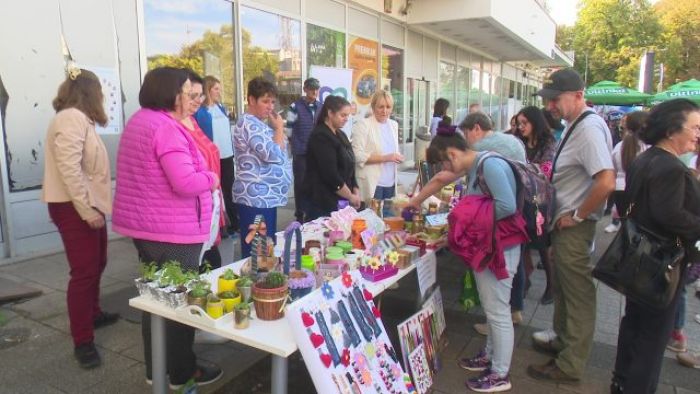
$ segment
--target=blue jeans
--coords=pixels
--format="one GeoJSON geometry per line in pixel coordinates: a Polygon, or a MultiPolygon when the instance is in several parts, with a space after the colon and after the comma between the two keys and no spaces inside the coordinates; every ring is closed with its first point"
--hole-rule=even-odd
{"type": "Polygon", "coordinates": [[[377,186],[373,197],[375,199],[384,200],[393,198],[395,194],[395,186],[391,185],[393,186],[377,186]]]}
{"type": "Polygon", "coordinates": [[[678,305],[676,312],[674,327],[675,330],[681,330],[685,327],[685,322],[686,308],[687,294],[685,286],[682,282],[681,284],[682,288],[681,288],[679,296],[678,305]]]}
{"type": "Polygon", "coordinates": [[[240,227],[241,257],[242,258],[250,257],[251,245],[245,242],[245,238],[248,234],[250,225],[254,223],[255,218],[258,214],[263,215],[266,224],[267,232],[267,236],[275,240],[277,213],[277,208],[260,208],[252,207],[241,204],[235,204],[238,210],[240,227]]]}
{"type": "Polygon", "coordinates": [[[475,272],[476,284],[482,307],[486,315],[489,332],[486,345],[485,352],[492,364],[491,371],[503,377],[508,374],[510,367],[514,345],[514,331],[509,303],[513,278],[520,262],[521,246],[517,245],[504,250],[504,255],[509,278],[498,280],[490,269],[486,269],[481,272],[475,272]]]}

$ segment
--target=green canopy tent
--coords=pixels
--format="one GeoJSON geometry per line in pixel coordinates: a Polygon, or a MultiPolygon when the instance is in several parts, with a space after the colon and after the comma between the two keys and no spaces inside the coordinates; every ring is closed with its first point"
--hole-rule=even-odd
{"type": "Polygon", "coordinates": [[[686,98],[700,104],[700,81],[691,78],[690,80],[678,83],[672,86],[666,91],[656,94],[650,99],[650,103],[654,104],[660,102],[678,98],[686,98]]]}
{"type": "Polygon", "coordinates": [[[647,102],[651,96],[633,89],[627,88],[616,82],[610,81],[601,81],[585,89],[585,99],[597,105],[616,105],[623,106],[628,105],[643,104],[647,102]]]}

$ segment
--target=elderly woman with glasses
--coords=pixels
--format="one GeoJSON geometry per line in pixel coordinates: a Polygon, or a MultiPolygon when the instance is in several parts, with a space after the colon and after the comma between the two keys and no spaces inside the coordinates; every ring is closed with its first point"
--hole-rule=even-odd
{"type": "MultiPolygon", "coordinates": [[[[140,109],[128,121],[121,136],[117,159],[116,187],[112,222],[114,231],[132,238],[142,262],[160,266],[169,261],[178,261],[184,269],[195,271],[199,269],[203,245],[210,237],[213,207],[212,192],[219,188],[219,177],[209,169],[191,134],[181,122],[189,115],[191,102],[198,97],[185,70],[171,67],[160,67],[149,71],[145,76],[139,94],[140,109]]],[[[193,350],[194,328],[171,321],[166,321],[167,357],[166,362],[171,388],[176,390],[184,386],[191,378],[198,385],[209,384],[219,379],[223,373],[220,367],[197,359],[193,350]]],[[[147,381],[152,380],[151,327],[150,313],[143,312],[142,330],[147,381]]]]}

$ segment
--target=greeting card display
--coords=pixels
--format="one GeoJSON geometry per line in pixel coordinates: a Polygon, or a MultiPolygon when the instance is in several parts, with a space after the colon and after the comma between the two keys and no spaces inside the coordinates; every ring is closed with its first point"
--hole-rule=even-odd
{"type": "Polygon", "coordinates": [[[432,377],[423,344],[419,344],[408,356],[409,367],[415,383],[416,391],[420,394],[427,393],[432,385],[432,377]]]}
{"type": "Polygon", "coordinates": [[[373,295],[363,286],[361,278],[356,271],[342,273],[340,277],[325,283],[318,289],[288,307],[286,315],[296,342],[318,393],[411,393],[415,391],[408,375],[404,373],[395,351],[387,335],[379,311],[372,301],[373,295]]]}
{"type": "MultiPolygon", "coordinates": [[[[410,371],[415,385],[419,386],[419,380],[424,384],[429,381],[432,385],[432,375],[439,370],[440,364],[438,356],[438,348],[439,336],[432,306],[428,306],[423,308],[417,313],[402,323],[397,326],[404,366],[410,371]],[[411,355],[420,347],[426,358],[425,359],[427,364],[427,373],[431,376],[431,380],[426,381],[423,375],[417,376],[412,368],[412,364],[411,355]]],[[[422,374],[426,370],[421,370],[422,374]]]]}

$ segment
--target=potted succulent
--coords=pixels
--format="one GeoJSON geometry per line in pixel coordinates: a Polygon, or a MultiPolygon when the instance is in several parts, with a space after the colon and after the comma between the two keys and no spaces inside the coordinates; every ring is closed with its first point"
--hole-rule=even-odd
{"type": "Polygon", "coordinates": [[[239,329],[244,329],[249,327],[250,321],[250,305],[247,303],[238,303],[234,308],[234,328],[239,329]]]}
{"type": "Polygon", "coordinates": [[[223,274],[218,277],[217,285],[218,292],[235,291],[236,289],[236,284],[239,280],[239,276],[234,273],[231,268],[225,270],[223,274]]]}
{"type": "Polygon", "coordinates": [[[210,290],[211,284],[207,280],[199,278],[190,282],[189,287],[190,289],[188,293],[187,300],[188,304],[193,305],[197,305],[204,309],[205,309],[207,301],[207,295],[212,291],[210,290]]]}
{"type": "Polygon", "coordinates": [[[224,313],[228,313],[232,312],[235,306],[241,302],[241,296],[238,292],[234,291],[226,291],[220,292],[218,294],[219,299],[223,302],[224,308],[224,313]]]}
{"type": "Polygon", "coordinates": [[[251,299],[252,288],[253,284],[253,280],[248,276],[244,276],[239,279],[236,287],[241,296],[241,303],[249,303],[251,299]]]}
{"type": "Polygon", "coordinates": [[[158,269],[157,265],[153,262],[147,263],[143,262],[139,268],[140,272],[140,277],[135,280],[135,285],[141,296],[150,295],[149,286],[148,284],[154,281],[157,277],[156,273],[158,269]]]}
{"type": "Polygon", "coordinates": [[[206,312],[211,318],[217,319],[224,315],[224,305],[221,299],[215,295],[210,293],[207,297],[206,306],[206,312]]]}
{"type": "Polygon", "coordinates": [[[287,301],[288,291],[287,279],[285,275],[277,270],[270,272],[253,285],[252,292],[252,296],[257,317],[263,320],[276,320],[284,317],[284,307],[287,301]]]}

